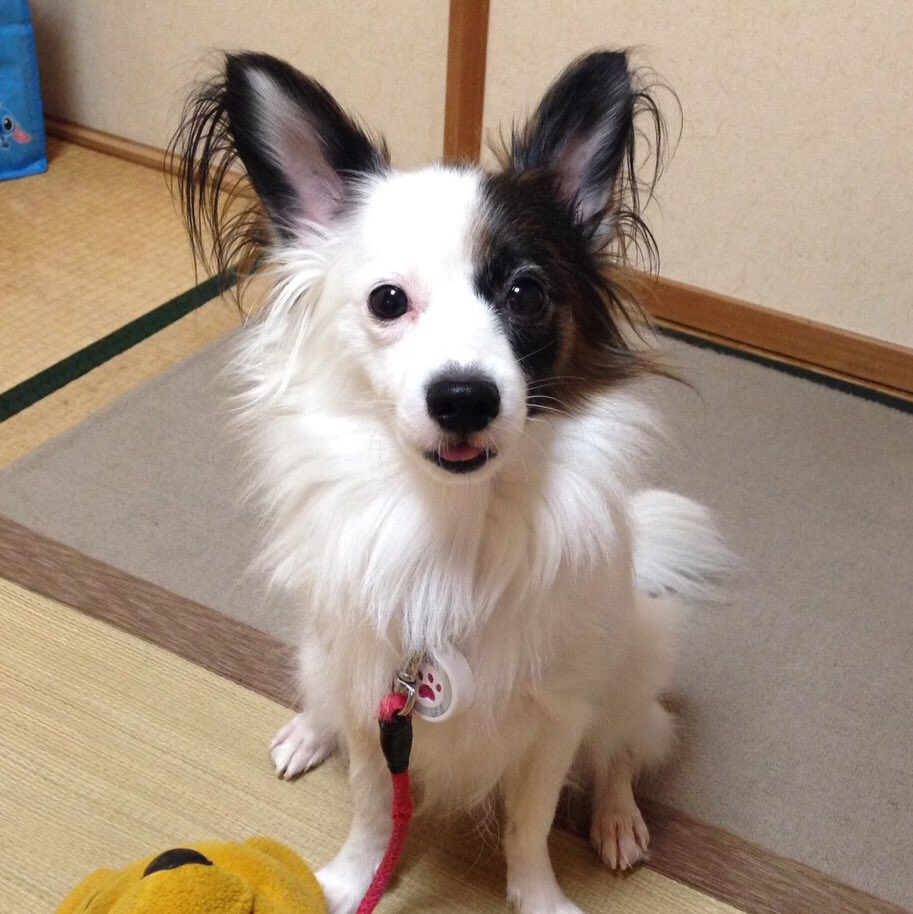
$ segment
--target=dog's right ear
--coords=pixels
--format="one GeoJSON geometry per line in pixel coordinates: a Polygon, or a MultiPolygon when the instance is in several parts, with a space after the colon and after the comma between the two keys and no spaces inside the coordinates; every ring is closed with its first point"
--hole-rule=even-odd
{"type": "Polygon", "coordinates": [[[385,149],[377,148],[323,87],[289,65],[266,54],[228,55],[225,72],[225,105],[228,122],[239,155],[259,196],[282,234],[294,228],[302,220],[326,226],[344,205],[349,183],[361,175],[382,172],[388,165],[385,149]]]}
{"type": "Polygon", "coordinates": [[[546,169],[554,174],[561,197],[572,206],[579,222],[592,228],[601,223],[611,223],[617,203],[618,184],[626,161],[633,162],[635,105],[638,97],[633,81],[626,52],[599,51],[583,56],[569,66],[551,85],[528,123],[512,136],[511,159],[515,170],[546,169]]]}
{"type": "Polygon", "coordinates": [[[383,141],[375,144],[322,86],[289,65],[264,53],[227,54],[223,74],[199,88],[186,105],[181,125],[171,145],[171,152],[180,157],[179,187],[183,210],[196,255],[204,261],[211,249],[220,271],[231,266],[228,251],[235,254],[252,242],[254,220],[249,210],[239,213],[229,199],[237,190],[237,163],[239,159],[266,212],[275,237],[289,239],[306,234],[309,226],[327,227],[343,209],[359,179],[388,170],[389,158],[383,141]]]}

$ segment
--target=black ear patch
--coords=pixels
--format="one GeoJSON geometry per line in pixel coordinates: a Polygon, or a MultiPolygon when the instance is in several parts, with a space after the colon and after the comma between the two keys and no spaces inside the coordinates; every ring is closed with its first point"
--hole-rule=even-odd
{"type": "Polygon", "coordinates": [[[560,192],[575,208],[582,222],[600,217],[611,202],[612,192],[632,143],[634,112],[636,95],[629,70],[627,53],[618,51],[602,51],[582,57],[563,72],[547,91],[534,114],[522,130],[513,134],[511,145],[511,159],[515,170],[546,169],[556,176],[560,192]]]}
{"type": "Polygon", "coordinates": [[[495,311],[527,380],[527,403],[530,411],[563,411],[581,404],[590,395],[649,369],[649,363],[642,353],[632,347],[624,328],[633,323],[637,310],[615,278],[608,259],[593,250],[588,235],[565,200],[555,193],[554,183],[543,171],[508,172],[487,176],[483,185],[483,202],[473,252],[475,290],[495,311]],[[522,289],[525,283],[533,283],[542,294],[534,298],[535,308],[518,308],[510,295],[513,289],[522,289]]]}
{"type": "Polygon", "coordinates": [[[298,212],[319,222],[325,213],[318,198],[327,193],[342,197],[347,184],[361,175],[381,173],[389,167],[385,145],[375,146],[364,131],[344,111],[324,87],[283,61],[266,54],[246,53],[226,56],[224,100],[228,124],[235,146],[254,187],[281,230],[291,213],[298,212]]]}
{"type": "Polygon", "coordinates": [[[646,143],[653,132],[658,175],[664,127],[655,98],[633,77],[624,51],[599,51],[578,59],[556,79],[525,126],[514,131],[502,171],[484,178],[483,201],[473,254],[476,288],[501,318],[504,329],[527,379],[529,411],[570,410],[608,387],[644,373],[668,373],[634,341],[644,315],[626,286],[632,254],[654,263],[655,243],[640,214],[639,184],[635,174],[635,118],[647,115],[646,143]],[[544,293],[543,305],[521,314],[509,307],[509,289],[518,282],[535,282],[544,293]]]}
{"type": "Polygon", "coordinates": [[[196,263],[205,263],[221,274],[251,267],[270,240],[294,238],[311,223],[326,227],[347,204],[357,184],[367,176],[386,172],[390,162],[383,139],[374,142],[321,85],[273,56],[255,53],[227,54],[222,71],[215,78],[198,86],[187,102],[168,152],[180,162],[176,184],[196,263]]]}

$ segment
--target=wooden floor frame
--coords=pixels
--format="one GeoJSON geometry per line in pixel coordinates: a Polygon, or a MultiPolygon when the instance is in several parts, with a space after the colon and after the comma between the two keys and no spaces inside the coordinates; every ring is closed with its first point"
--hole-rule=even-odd
{"type": "MultiPolygon", "coordinates": [[[[289,646],[258,630],[89,557],[0,516],[0,577],[64,603],[287,706],[293,707],[294,656],[289,646]]],[[[662,805],[646,802],[642,805],[653,839],[648,866],[656,871],[749,914],[908,914],[901,908],[847,886],[811,868],[779,856],[662,805]]],[[[562,825],[580,832],[586,824],[572,814],[562,825]]]]}

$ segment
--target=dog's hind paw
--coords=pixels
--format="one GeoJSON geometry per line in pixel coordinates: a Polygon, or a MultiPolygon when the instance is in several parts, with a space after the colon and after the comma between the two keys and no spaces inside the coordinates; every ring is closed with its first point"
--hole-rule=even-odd
{"type": "Polygon", "coordinates": [[[328,914],[354,914],[359,907],[369,886],[356,878],[348,879],[336,872],[332,863],[316,873],[316,877],[322,888],[327,904],[328,914]]]}
{"type": "Polygon", "coordinates": [[[270,753],[278,775],[283,778],[290,779],[321,764],[335,750],[335,739],[332,734],[314,727],[306,714],[299,713],[278,731],[271,743],[270,753]]]}

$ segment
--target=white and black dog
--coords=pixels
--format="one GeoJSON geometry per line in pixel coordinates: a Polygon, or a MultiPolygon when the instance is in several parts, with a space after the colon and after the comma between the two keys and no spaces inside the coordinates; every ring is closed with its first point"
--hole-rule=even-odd
{"type": "Polygon", "coordinates": [[[355,817],[345,846],[319,874],[333,913],[354,911],[366,890],[390,836],[390,780],[378,743],[375,711],[408,657],[462,655],[474,680],[474,697],[445,721],[416,720],[412,772],[427,810],[501,799],[509,897],[521,912],[576,912],[553,875],[546,844],[561,788],[572,775],[592,785],[592,843],[607,866],[625,869],[646,851],[649,836],[632,794],[632,778],[665,755],[674,725],[658,698],[667,685],[681,600],[709,598],[729,556],[704,509],[679,495],[643,488],[643,470],[658,428],[642,380],[661,371],[631,332],[640,312],[622,285],[627,250],[639,239],[653,243],[639,215],[635,163],[635,116],[642,111],[658,126],[656,104],[637,84],[624,52],[596,52],[578,60],[555,81],[528,123],[512,133],[499,170],[437,165],[408,173],[392,169],[384,145],[371,139],[319,84],[274,57],[252,53],[228,54],[221,74],[191,98],[173,148],[182,156],[181,195],[195,250],[225,269],[254,246],[274,283],[271,299],[241,333],[233,364],[242,386],[241,411],[267,523],[265,559],[275,580],[300,600],[302,710],[277,736],[271,749],[278,771],[288,778],[318,764],[340,743],[349,755],[355,817]],[[242,166],[254,194],[233,193],[242,166]]]}

